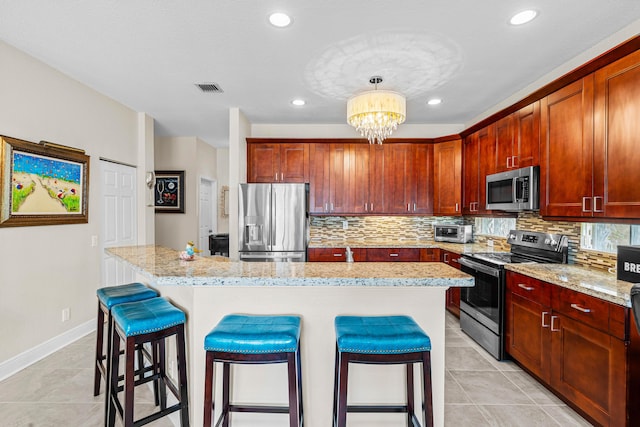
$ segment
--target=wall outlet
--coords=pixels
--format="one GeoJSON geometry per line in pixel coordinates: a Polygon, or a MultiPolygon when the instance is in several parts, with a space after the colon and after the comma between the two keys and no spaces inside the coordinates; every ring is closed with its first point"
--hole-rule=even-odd
{"type": "Polygon", "coordinates": [[[98,236],[96,235],[92,235],[91,238],[91,247],[96,247],[98,244],[98,236]]]}
{"type": "Polygon", "coordinates": [[[64,308],[62,311],[62,322],[65,322],[69,320],[70,318],[70,309],[68,308],[64,308]]]}
{"type": "Polygon", "coordinates": [[[343,222],[342,220],[342,226],[343,230],[349,229],[348,228],[348,220],[344,220],[343,222]]]}
{"type": "Polygon", "coordinates": [[[489,247],[493,247],[494,245],[494,241],[492,239],[488,239],[490,240],[487,240],[487,246],[489,247]]]}

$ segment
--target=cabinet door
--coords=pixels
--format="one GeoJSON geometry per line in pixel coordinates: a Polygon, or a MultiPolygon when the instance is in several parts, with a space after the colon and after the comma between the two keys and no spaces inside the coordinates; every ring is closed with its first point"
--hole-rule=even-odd
{"type": "Polygon", "coordinates": [[[479,206],[480,169],[480,149],[478,136],[477,132],[465,138],[463,145],[463,202],[463,206],[462,210],[463,214],[475,214],[479,206]]]}
{"type": "Polygon", "coordinates": [[[385,182],[385,178],[384,174],[385,166],[384,145],[375,144],[370,146],[369,169],[369,203],[367,207],[367,213],[385,213],[385,194],[389,191],[385,182]]]}
{"type": "Polygon", "coordinates": [[[372,173],[370,166],[370,144],[352,144],[350,148],[351,152],[350,161],[350,185],[348,189],[348,208],[351,213],[365,213],[369,212],[370,194],[370,181],[372,173]]]}
{"type": "Polygon", "coordinates": [[[601,425],[622,426],[626,425],[626,389],[625,385],[626,374],[625,346],[624,342],[575,320],[559,314],[554,314],[551,324],[552,350],[551,386],[579,407],[601,425]]]}
{"type": "Polygon", "coordinates": [[[330,191],[330,144],[313,143],[309,145],[310,157],[310,175],[309,179],[310,187],[310,213],[317,214],[329,213],[330,191]]]}
{"type": "Polygon", "coordinates": [[[420,262],[440,262],[441,260],[440,248],[421,248],[420,251],[420,262]]]}
{"type": "Polygon", "coordinates": [[[522,284],[528,288],[530,287],[529,280],[518,280],[515,276],[508,273],[507,282],[507,290],[505,308],[505,340],[506,350],[511,356],[534,374],[544,381],[549,382],[550,376],[550,357],[551,343],[550,330],[551,310],[549,306],[542,305],[539,301],[522,296],[518,291],[518,285],[522,284]]]}
{"type": "Polygon", "coordinates": [[[601,69],[595,73],[595,120],[594,127],[596,131],[594,137],[594,216],[604,216],[614,218],[640,218],[640,150],[638,146],[638,137],[640,133],[640,50],[632,54],[601,69]]]}
{"type": "Polygon", "coordinates": [[[540,102],[537,101],[532,104],[523,108],[514,114],[517,150],[515,160],[514,158],[515,167],[520,167],[537,166],[540,162],[540,102]]]}
{"type": "Polygon", "coordinates": [[[414,189],[413,185],[413,145],[405,143],[390,143],[385,145],[384,153],[385,159],[384,163],[385,189],[385,213],[398,213],[409,214],[411,211],[413,200],[412,190],[414,189]]]}
{"type": "Polygon", "coordinates": [[[544,216],[591,216],[593,209],[592,190],[593,128],[593,76],[590,75],[542,99],[541,104],[541,155],[540,188],[540,213],[544,216]]]}
{"type": "MultiPolygon", "coordinates": [[[[308,248],[308,262],[346,262],[346,248],[308,248]]],[[[366,249],[362,248],[352,248],[353,256],[355,262],[362,262],[366,261],[366,249]]]]}
{"type": "Polygon", "coordinates": [[[447,142],[434,145],[434,214],[439,215],[461,215],[461,150],[461,139],[447,142]]]}
{"type": "Polygon", "coordinates": [[[330,189],[329,212],[334,213],[348,213],[350,208],[348,196],[349,192],[349,159],[350,157],[348,144],[330,144],[330,162],[329,166],[330,170],[330,189]]]}
{"type": "Polygon", "coordinates": [[[442,257],[441,261],[457,269],[461,268],[459,261],[459,259],[461,255],[454,252],[447,251],[445,250],[441,250],[441,257],[442,257]]]}
{"type": "Polygon", "coordinates": [[[300,143],[288,143],[286,144],[280,144],[279,167],[280,168],[279,172],[280,174],[278,182],[296,183],[304,183],[309,181],[309,153],[308,144],[300,143]]]}
{"type": "Polygon", "coordinates": [[[514,132],[514,119],[512,114],[496,122],[496,163],[495,168],[496,172],[502,172],[514,168],[514,132]]]}
{"type": "Polygon", "coordinates": [[[416,214],[429,214],[433,213],[433,144],[415,144],[413,148],[414,154],[414,173],[411,185],[413,187],[412,192],[414,196],[411,213],[416,214]]]}
{"type": "Polygon", "coordinates": [[[280,153],[279,144],[248,144],[247,156],[248,158],[248,172],[247,181],[251,183],[267,183],[276,182],[279,175],[279,171],[280,153]]]}
{"type": "Polygon", "coordinates": [[[492,124],[478,131],[479,159],[479,177],[478,204],[476,213],[485,214],[491,212],[486,209],[486,176],[495,172],[496,156],[495,124],[492,124]]]}

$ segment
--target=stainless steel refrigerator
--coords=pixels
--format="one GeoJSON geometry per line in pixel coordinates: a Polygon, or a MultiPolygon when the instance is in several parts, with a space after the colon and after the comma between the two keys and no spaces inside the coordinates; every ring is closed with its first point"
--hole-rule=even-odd
{"type": "Polygon", "coordinates": [[[239,256],[241,261],[306,261],[306,254],[309,238],[309,216],[308,212],[309,200],[308,194],[309,190],[308,184],[239,184],[239,256]]]}

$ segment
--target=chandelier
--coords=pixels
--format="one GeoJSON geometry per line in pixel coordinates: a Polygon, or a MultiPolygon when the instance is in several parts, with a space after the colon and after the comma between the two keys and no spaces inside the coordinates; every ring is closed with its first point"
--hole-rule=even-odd
{"type": "Polygon", "coordinates": [[[370,144],[378,143],[382,144],[383,140],[389,137],[399,124],[403,123],[406,118],[406,101],[404,96],[396,92],[384,90],[377,90],[377,85],[383,81],[382,77],[378,76],[374,76],[369,79],[370,83],[376,85],[374,90],[361,93],[350,98],[347,103],[347,122],[357,130],[362,136],[367,138],[370,144]]]}

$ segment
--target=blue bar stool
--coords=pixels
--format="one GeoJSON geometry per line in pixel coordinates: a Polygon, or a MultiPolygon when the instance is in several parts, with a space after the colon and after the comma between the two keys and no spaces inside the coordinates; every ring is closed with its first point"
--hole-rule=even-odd
{"type": "Polygon", "coordinates": [[[112,308],[113,334],[109,359],[110,377],[108,382],[106,426],[114,427],[116,411],[122,419],[124,427],[141,426],[179,410],[181,414],[181,427],[189,427],[186,361],[185,336],[184,326],[186,318],[185,314],[162,297],[157,297],[141,301],[118,304],[112,308]],[[159,411],[134,422],[134,387],[150,381],[158,381],[160,400],[159,411]],[[153,354],[153,374],[135,380],[134,361],[137,347],[151,342],[153,354]],[[165,357],[165,339],[175,335],[178,378],[177,386],[166,376],[165,357]],[[124,385],[119,385],[120,340],[125,341],[124,358],[124,385]],[[167,408],[166,396],[167,387],[179,402],[167,408]],[[124,403],[119,402],[118,393],[124,390],[124,403]]]}
{"type": "Polygon", "coordinates": [[[231,412],[276,413],[289,413],[289,427],[301,427],[303,417],[301,372],[300,357],[300,318],[296,316],[240,315],[234,314],[224,317],[204,339],[204,348],[206,352],[204,419],[203,426],[210,427],[215,406],[213,400],[214,366],[215,362],[223,362],[222,410],[215,426],[229,427],[231,412]],[[287,406],[245,405],[231,403],[231,372],[230,367],[231,363],[257,364],[286,363],[288,367],[288,389],[289,401],[287,406]]]}
{"type": "Polygon", "coordinates": [[[335,320],[336,339],[336,351],[333,420],[336,427],[346,427],[347,412],[372,413],[407,413],[407,425],[422,427],[415,414],[414,397],[413,363],[421,363],[423,375],[423,395],[422,412],[426,427],[433,426],[432,392],[430,354],[431,346],[430,338],[410,316],[375,316],[371,317],[353,316],[337,316],[335,320]],[[390,364],[406,364],[407,405],[347,405],[348,368],[350,363],[375,364],[381,365],[390,364]]]}
{"type": "Polygon", "coordinates": [[[107,378],[107,366],[106,361],[111,339],[111,328],[112,324],[111,315],[111,308],[117,304],[128,302],[133,302],[153,298],[158,296],[157,292],[140,283],[132,283],[128,284],[101,288],[97,290],[98,304],[97,318],[96,341],[96,350],[94,376],[94,396],[99,395],[101,378],[107,378]],[[104,334],[105,316],[107,327],[107,353],[104,352],[104,334]]]}

